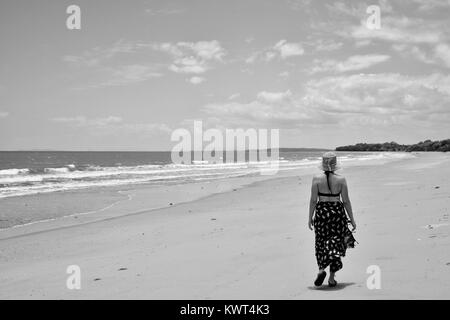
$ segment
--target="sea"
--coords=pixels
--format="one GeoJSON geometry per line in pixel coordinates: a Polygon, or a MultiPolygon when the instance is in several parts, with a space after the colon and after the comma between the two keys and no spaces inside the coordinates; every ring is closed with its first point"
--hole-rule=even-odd
{"type": "MultiPolygon", "coordinates": [[[[0,198],[12,197],[89,188],[141,184],[150,184],[157,185],[172,184],[257,175],[263,169],[276,163],[278,171],[294,170],[304,168],[316,168],[320,163],[320,158],[324,151],[304,151],[280,150],[277,160],[265,161],[218,161],[223,163],[209,163],[205,161],[196,161],[186,164],[176,164],[172,162],[171,152],[93,152],[51,151],[0,151],[0,198]]],[[[337,152],[338,158],[342,165],[354,165],[368,160],[383,159],[392,159],[411,156],[410,154],[399,153],[337,152]]]]}

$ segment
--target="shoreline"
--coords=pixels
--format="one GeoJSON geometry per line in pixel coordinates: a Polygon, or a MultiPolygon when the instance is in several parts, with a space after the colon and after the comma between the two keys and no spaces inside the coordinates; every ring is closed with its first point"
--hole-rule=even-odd
{"type": "MultiPolygon", "coordinates": [[[[26,234],[45,231],[57,228],[74,226],[138,213],[146,211],[153,211],[169,207],[173,205],[194,201],[214,194],[226,192],[245,187],[259,181],[279,179],[286,177],[308,175],[312,169],[317,171],[316,167],[306,167],[287,170],[281,170],[274,175],[252,175],[205,181],[162,185],[146,184],[134,184],[120,186],[100,187],[94,187],[78,190],[59,191],[48,193],[11,197],[0,199],[3,208],[0,223],[0,239],[15,237],[26,234]],[[21,218],[26,220],[4,226],[6,221],[21,218]],[[140,202],[142,205],[126,205],[130,201],[140,202]],[[19,216],[16,210],[21,207],[21,211],[19,216]]],[[[348,168],[371,165],[381,165],[387,162],[398,161],[398,159],[370,159],[348,166],[348,168]]]]}

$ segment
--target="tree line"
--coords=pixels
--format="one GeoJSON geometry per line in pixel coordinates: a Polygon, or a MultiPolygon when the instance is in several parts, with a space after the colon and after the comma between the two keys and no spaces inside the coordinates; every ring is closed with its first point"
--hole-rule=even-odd
{"type": "Polygon", "coordinates": [[[395,142],[375,143],[360,143],[353,145],[341,146],[334,149],[337,151],[387,151],[401,151],[405,152],[422,151],[436,151],[445,152],[450,151],[450,138],[445,140],[437,141],[426,140],[415,144],[409,145],[403,144],[399,144],[395,142]]]}

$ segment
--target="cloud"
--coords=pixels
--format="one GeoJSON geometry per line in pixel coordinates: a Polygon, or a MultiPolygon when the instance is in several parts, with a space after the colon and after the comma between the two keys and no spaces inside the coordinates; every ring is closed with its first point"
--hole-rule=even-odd
{"type": "Polygon", "coordinates": [[[288,71],[284,71],[278,74],[278,76],[282,78],[286,78],[285,79],[289,77],[290,73],[288,71]]]}
{"type": "Polygon", "coordinates": [[[107,126],[113,124],[117,124],[122,122],[122,118],[120,117],[114,116],[110,116],[102,118],[97,118],[89,119],[84,116],[78,116],[74,117],[58,117],[50,119],[54,122],[63,123],[63,124],[67,124],[79,127],[94,126],[107,126]]]}
{"type": "Polygon", "coordinates": [[[68,55],[63,57],[63,61],[67,63],[71,69],[73,77],[80,77],[81,85],[75,87],[75,89],[101,88],[113,86],[124,86],[163,76],[159,70],[162,68],[161,64],[151,63],[147,61],[141,61],[146,59],[142,59],[139,55],[145,47],[140,43],[127,42],[120,40],[107,47],[97,47],[86,51],[80,55],[68,55]],[[129,64],[130,57],[133,57],[133,64],[129,64]]]}
{"type": "Polygon", "coordinates": [[[450,68],[450,46],[444,43],[439,43],[435,48],[435,53],[436,57],[440,59],[444,63],[446,67],[450,68]]]}
{"type": "Polygon", "coordinates": [[[62,60],[67,63],[73,66],[80,67],[92,67],[102,65],[105,63],[122,54],[126,54],[135,53],[138,47],[135,43],[130,42],[126,42],[123,40],[119,40],[108,47],[95,47],[89,50],[84,51],[81,55],[67,55],[63,56],[62,60]]]}
{"type": "Polygon", "coordinates": [[[330,77],[308,82],[306,89],[306,93],[303,98],[305,104],[328,114],[338,119],[343,119],[345,123],[351,122],[356,123],[374,123],[393,124],[405,121],[422,121],[431,123],[441,116],[448,119],[450,111],[446,106],[450,101],[450,76],[435,74],[428,76],[411,77],[394,73],[383,73],[381,74],[364,74],[334,77],[330,77]]]}
{"type": "Polygon", "coordinates": [[[9,116],[9,113],[7,112],[0,111],[0,119],[5,118],[9,116]]]}
{"type": "Polygon", "coordinates": [[[50,119],[51,121],[62,124],[68,125],[75,128],[83,128],[84,130],[88,130],[97,134],[108,135],[119,135],[122,133],[132,134],[145,133],[171,133],[172,129],[167,125],[163,123],[125,123],[121,117],[115,116],[111,116],[95,118],[89,118],[85,116],[76,116],[74,117],[57,117],[50,119]]]}
{"type": "Polygon", "coordinates": [[[91,87],[98,87],[121,86],[136,83],[163,76],[163,74],[154,70],[157,69],[153,66],[150,66],[134,64],[135,65],[130,65],[120,66],[116,68],[111,68],[110,71],[109,79],[99,83],[91,85],[91,87]]]}
{"type": "Polygon", "coordinates": [[[313,47],[314,51],[334,51],[339,49],[342,48],[343,44],[342,42],[330,39],[324,40],[326,39],[319,39],[314,41],[311,43],[307,43],[313,47]]]}
{"type": "Polygon", "coordinates": [[[284,59],[295,56],[299,56],[304,54],[304,50],[300,44],[298,43],[289,43],[285,40],[281,40],[274,46],[273,50],[278,52],[279,56],[283,59],[284,59]]]}
{"type": "Polygon", "coordinates": [[[433,127],[446,127],[450,117],[450,76],[439,74],[412,77],[394,73],[382,73],[380,74],[367,74],[332,76],[308,81],[302,89],[300,94],[287,93],[270,95],[266,93],[257,95],[255,100],[243,103],[235,101],[231,102],[208,104],[202,109],[206,114],[216,119],[217,123],[232,126],[275,127],[292,129],[304,127],[334,125],[345,127],[349,126],[358,127],[370,125],[376,126],[405,125],[412,126],[417,125],[433,127]]]}
{"type": "Polygon", "coordinates": [[[257,98],[262,101],[270,103],[279,103],[288,99],[292,96],[292,94],[290,90],[288,90],[284,92],[270,92],[264,91],[260,92],[257,94],[257,98]]]}
{"type": "Polygon", "coordinates": [[[235,93],[231,95],[228,97],[228,100],[233,100],[238,98],[242,95],[239,93],[235,93]]]}
{"type": "Polygon", "coordinates": [[[419,5],[418,9],[424,11],[446,8],[450,8],[450,0],[413,0],[411,1],[419,5]]]}
{"type": "Polygon", "coordinates": [[[357,40],[370,39],[398,43],[427,44],[435,44],[441,42],[446,37],[442,28],[443,26],[439,22],[427,21],[418,18],[398,17],[384,17],[381,21],[381,29],[373,30],[367,28],[364,21],[359,25],[348,28],[351,30],[338,31],[338,34],[345,37],[351,37],[357,40]]]}
{"type": "Polygon", "coordinates": [[[73,74],[84,76],[89,80],[83,80],[83,84],[77,87],[77,89],[110,87],[108,86],[123,86],[163,76],[161,70],[164,65],[173,72],[187,74],[200,74],[204,73],[213,67],[213,63],[221,62],[226,53],[218,41],[181,42],[175,43],[165,42],[161,43],[155,42],[128,42],[121,40],[108,47],[97,47],[86,51],[80,55],[67,55],[63,57],[63,61],[73,68],[73,74]],[[162,52],[168,54],[172,60],[167,64],[154,62],[157,54],[162,52]],[[128,61],[133,61],[132,65],[128,61]]]}
{"type": "Polygon", "coordinates": [[[402,56],[400,57],[409,57],[419,61],[423,63],[429,64],[433,64],[436,63],[436,59],[434,57],[418,46],[409,44],[395,44],[391,47],[402,56]]]}
{"type": "Polygon", "coordinates": [[[212,68],[212,64],[216,62],[222,62],[226,52],[222,47],[219,41],[215,40],[210,41],[188,42],[169,43],[153,44],[153,48],[170,54],[174,59],[168,69],[176,73],[195,74],[201,74],[212,68]]]}
{"type": "Polygon", "coordinates": [[[390,56],[386,55],[374,54],[369,55],[355,55],[350,57],[343,62],[339,62],[335,60],[315,60],[316,65],[312,68],[311,72],[313,73],[329,71],[338,72],[345,72],[366,69],[375,65],[386,61],[390,59],[390,56]]]}
{"type": "Polygon", "coordinates": [[[414,45],[408,44],[395,44],[391,47],[396,51],[403,57],[410,57],[416,60],[426,64],[442,65],[445,67],[450,68],[450,46],[445,43],[440,43],[435,46],[428,47],[424,48],[414,45]]]}
{"type": "Polygon", "coordinates": [[[145,9],[145,11],[148,15],[155,16],[162,16],[173,15],[177,15],[181,14],[185,12],[185,9],[172,7],[174,8],[163,8],[159,9],[149,8],[145,9]]]}
{"type": "Polygon", "coordinates": [[[258,61],[263,61],[268,62],[274,59],[285,59],[297,56],[303,55],[305,51],[300,43],[291,43],[286,40],[280,40],[273,46],[269,48],[265,49],[261,51],[257,51],[251,54],[245,61],[247,63],[254,63],[258,61]]]}
{"type": "Polygon", "coordinates": [[[202,83],[207,80],[206,79],[202,77],[200,77],[194,76],[187,80],[192,84],[197,85],[202,83]]]}

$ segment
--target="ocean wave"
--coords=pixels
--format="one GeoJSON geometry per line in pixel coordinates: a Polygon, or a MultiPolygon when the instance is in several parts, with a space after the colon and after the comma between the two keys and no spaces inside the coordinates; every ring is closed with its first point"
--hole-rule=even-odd
{"type": "Polygon", "coordinates": [[[8,169],[0,170],[0,176],[4,176],[19,175],[27,174],[31,171],[30,170],[26,168],[24,169],[18,169],[14,168],[12,169],[8,169]]]}
{"type": "MultiPolygon", "coordinates": [[[[50,192],[72,190],[93,187],[105,187],[132,184],[178,182],[200,181],[210,179],[216,179],[257,174],[261,170],[277,167],[280,171],[293,170],[304,168],[313,168],[318,166],[322,158],[315,156],[299,159],[284,159],[248,162],[216,163],[211,163],[204,161],[191,164],[150,164],[146,165],[105,167],[90,165],[77,166],[73,164],[53,168],[49,167],[38,170],[29,168],[0,170],[0,198],[50,192]]],[[[397,153],[368,153],[363,154],[342,154],[338,156],[343,165],[351,165],[371,160],[384,160],[415,157],[411,154],[397,153]]]]}

